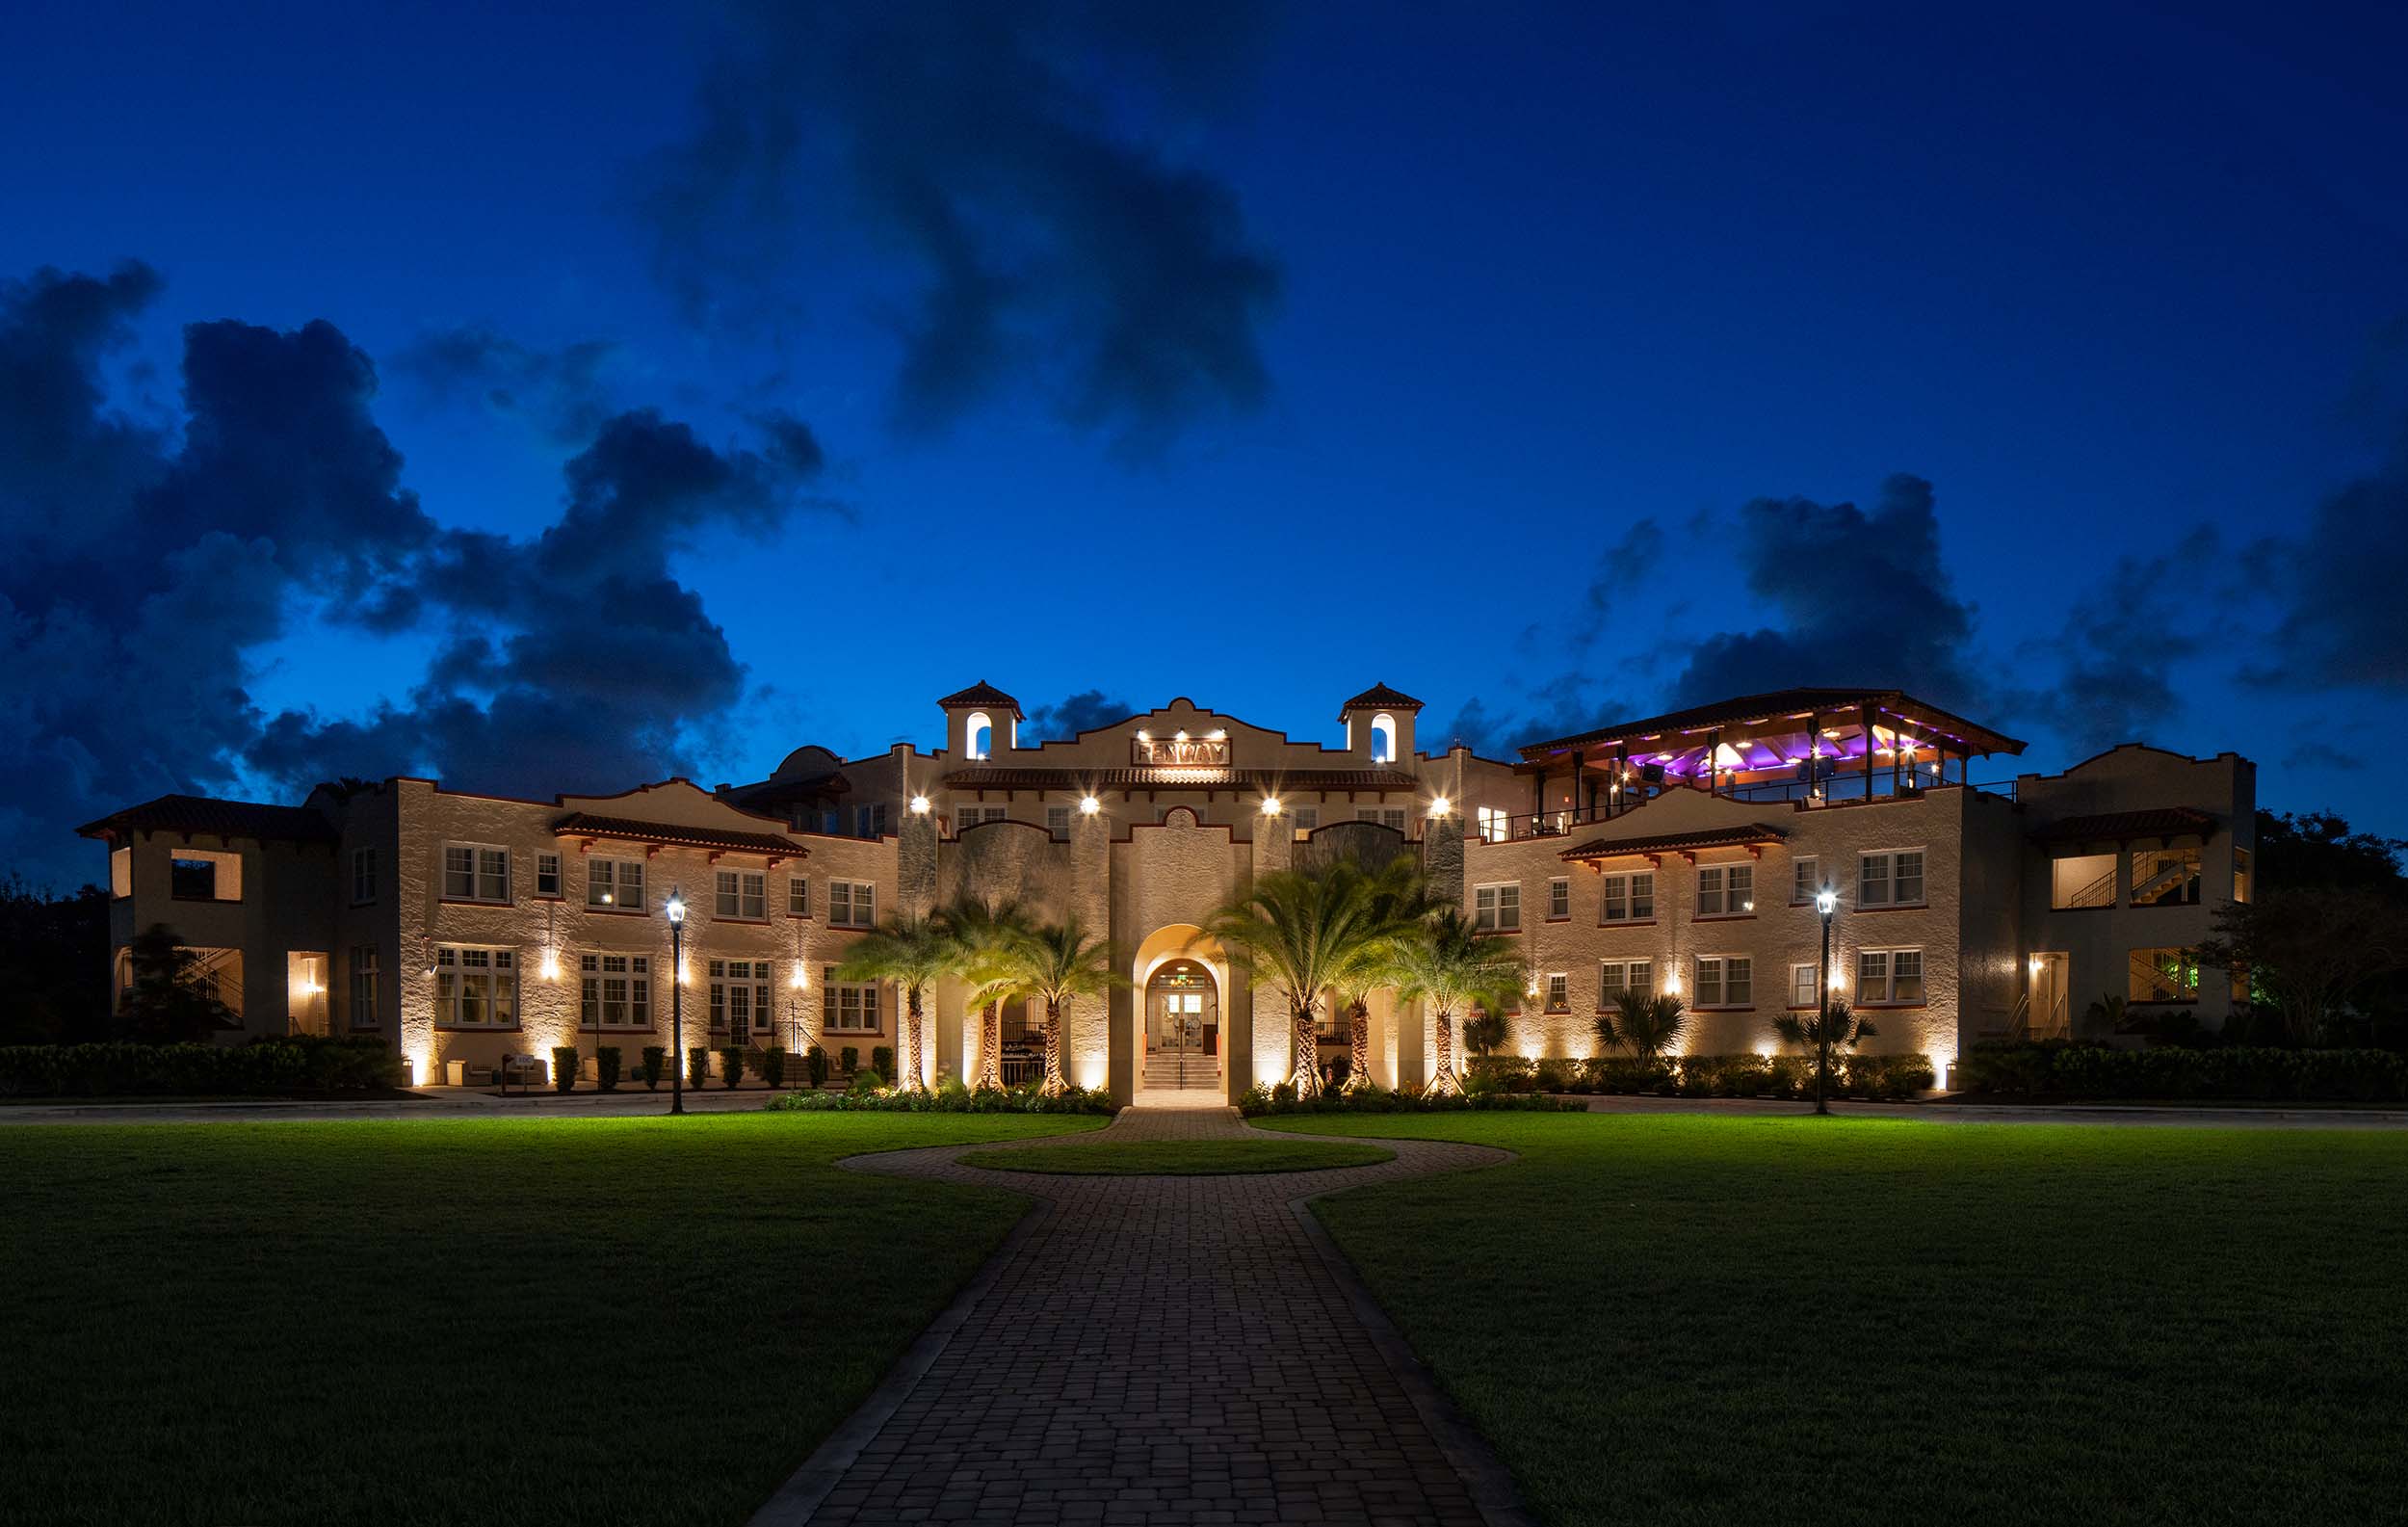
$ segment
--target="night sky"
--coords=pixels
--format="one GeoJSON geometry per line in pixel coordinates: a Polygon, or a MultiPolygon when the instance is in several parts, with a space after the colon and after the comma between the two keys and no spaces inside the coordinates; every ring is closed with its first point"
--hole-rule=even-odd
{"type": "Polygon", "coordinates": [[[2032,741],[1976,778],[2064,765],[2125,739],[2258,759],[2262,802],[2408,833],[2394,770],[2408,725],[2408,130],[2400,12],[1941,7],[989,6],[461,11],[33,4],[0,50],[0,654],[13,723],[0,738],[0,864],[59,884],[99,873],[74,824],[171,789],[296,800],[319,777],[416,772],[508,794],[761,777],[794,745],[942,744],[936,696],[986,677],[1060,729],[1177,696],[1333,744],[1336,701],[1380,679],[1425,698],[1424,747],[1460,735],[1484,750],[1703,699],[1793,684],[1894,684],[2032,741]]]}

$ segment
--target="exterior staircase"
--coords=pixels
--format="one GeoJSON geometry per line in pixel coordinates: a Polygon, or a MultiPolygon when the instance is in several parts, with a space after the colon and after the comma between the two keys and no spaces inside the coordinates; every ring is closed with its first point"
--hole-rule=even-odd
{"type": "Polygon", "coordinates": [[[1181,1052],[1159,1050],[1147,1053],[1139,1085],[1146,1091],[1189,1090],[1218,1092],[1222,1086],[1219,1057],[1193,1051],[1185,1052],[1183,1080],[1181,1052]]]}

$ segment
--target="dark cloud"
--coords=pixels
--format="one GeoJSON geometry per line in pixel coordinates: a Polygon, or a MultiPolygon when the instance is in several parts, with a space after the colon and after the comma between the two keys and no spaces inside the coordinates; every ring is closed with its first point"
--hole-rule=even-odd
{"type": "Polygon", "coordinates": [[[1584,731],[1639,713],[1609,688],[1610,681],[1570,671],[1544,682],[1515,691],[1516,699],[1493,706],[1483,698],[1469,698],[1439,731],[1424,734],[1420,745],[1428,751],[1461,742],[1484,757],[1509,757],[1521,746],[1584,731]]]}
{"type": "Polygon", "coordinates": [[[2227,552],[2215,530],[2202,526],[2158,555],[2121,557],[2105,580],[2074,601],[2062,635],[2026,650],[2026,664],[2049,678],[2049,688],[2000,697],[2002,708],[2046,717],[2050,727],[2082,754],[2159,733],[2180,717],[2183,698],[2174,684],[2174,669],[2203,651],[2203,633],[2211,627],[2200,619],[2199,603],[2230,604],[2214,594],[2217,568],[2227,552]]]}
{"type": "Polygon", "coordinates": [[[937,431],[1006,389],[1043,391],[1066,418],[1139,452],[1157,448],[1199,416],[1257,408],[1270,387],[1257,331],[1280,292],[1276,265],[1251,242],[1233,190],[1209,174],[1172,160],[1132,127],[1220,101],[1266,29],[1259,6],[1131,8],[1071,0],[1002,8],[903,0],[872,7],[748,6],[738,13],[737,38],[700,91],[696,133],[650,167],[641,209],[655,237],[655,271],[693,320],[711,326],[792,319],[799,290],[825,288],[831,220],[811,217],[840,196],[881,250],[900,253],[918,285],[888,321],[901,347],[891,416],[906,432],[937,431]]]}
{"type": "Polygon", "coordinates": [[[591,439],[615,408],[611,374],[618,356],[616,345],[597,339],[547,350],[524,345],[488,326],[471,325],[430,332],[388,358],[388,369],[443,405],[471,403],[501,415],[518,419],[555,441],[579,445],[591,439]]]}
{"type": "Polygon", "coordinates": [[[47,271],[0,288],[0,664],[14,676],[12,726],[0,734],[0,860],[39,880],[89,876],[91,853],[69,835],[75,824],[168,790],[214,792],[269,783],[295,793],[326,776],[432,770],[464,786],[514,790],[623,785],[689,766],[745,697],[746,674],[697,595],[669,573],[671,549],[714,527],[769,535],[800,509],[828,507],[806,491],[824,466],[820,443],[801,421],[774,413],[755,419],[753,444],[715,446],[650,411],[608,416],[567,468],[561,517],[532,541],[438,526],[402,484],[403,460],[373,419],[377,369],[329,323],[285,331],[222,321],[184,329],[181,432],[113,408],[105,369],[161,286],[149,268],[130,264],[107,278],[47,271]],[[255,654],[302,612],[379,632],[440,638],[421,682],[406,698],[355,720],[264,714],[251,695],[255,654]]]}
{"type": "Polygon", "coordinates": [[[1974,608],[1956,595],[1941,559],[1940,531],[1931,484],[1907,474],[1889,477],[1870,513],[1849,503],[1823,505],[1802,498],[1754,500],[1742,507],[1729,530],[1731,558],[1756,606],[1779,623],[1707,637],[1696,644],[1668,701],[1673,707],[1799,685],[1894,685],[1958,712],[1979,711],[1990,697],[1972,651],[1974,608]]]}
{"type": "Polygon", "coordinates": [[[1124,700],[1107,697],[1098,689],[1089,689],[1031,709],[1018,733],[1021,742],[1071,739],[1081,732],[1100,727],[1135,715],[1137,710],[1124,700]]]}
{"type": "Polygon", "coordinates": [[[2259,684],[2315,690],[2348,688],[2398,694],[2408,691],[2408,598],[2401,593],[2401,569],[2408,566],[2408,424],[2402,424],[2400,442],[2380,469],[2345,485],[2317,505],[2297,539],[2258,546],[2253,556],[2279,606],[2264,660],[2246,675],[2259,684]]]}

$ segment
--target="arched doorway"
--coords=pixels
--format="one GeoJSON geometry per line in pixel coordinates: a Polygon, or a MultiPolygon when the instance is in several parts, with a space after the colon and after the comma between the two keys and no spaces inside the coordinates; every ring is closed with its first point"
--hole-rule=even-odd
{"type": "Polygon", "coordinates": [[[1218,984],[1212,971],[1195,960],[1180,957],[1160,963],[1146,981],[1142,1025],[1145,1041],[1143,1079],[1146,1090],[1220,1089],[1222,1078],[1221,1014],[1218,984]]]}

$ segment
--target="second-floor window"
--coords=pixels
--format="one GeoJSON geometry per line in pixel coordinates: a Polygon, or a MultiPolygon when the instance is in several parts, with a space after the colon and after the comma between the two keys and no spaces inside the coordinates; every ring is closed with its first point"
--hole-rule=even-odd
{"type": "Polygon", "coordinates": [[[1548,916],[1552,921],[1569,918],[1569,878],[1552,878],[1548,883],[1548,916]]]}
{"type": "Polygon", "coordinates": [[[1748,1007],[1752,1002],[1752,958],[1745,955],[1700,956],[1696,961],[1696,1007],[1748,1007]]]}
{"type": "Polygon", "coordinates": [[[810,915],[809,882],[804,875],[798,874],[788,877],[788,912],[790,916],[806,917],[810,915]]]}
{"type": "Polygon", "coordinates": [[[1600,922],[1649,921],[1654,918],[1655,875],[1652,870],[1625,874],[1612,874],[1602,877],[1600,922]]]}
{"type": "Polygon", "coordinates": [[[1643,998],[1653,996],[1653,965],[1651,960],[1604,961],[1600,966],[1600,1010],[1611,1010],[1626,991],[1635,993],[1643,998]]]}
{"type": "Polygon", "coordinates": [[[1517,932],[1521,926],[1518,883],[1497,883],[1477,886],[1474,895],[1474,927],[1482,932],[1517,932]]]}
{"type": "Polygon", "coordinates": [[[1065,805],[1049,805],[1046,809],[1047,829],[1050,836],[1057,841],[1066,841],[1069,835],[1070,808],[1065,805]]]}
{"type": "Polygon", "coordinates": [[[2163,906],[2194,906],[2200,902],[2202,852],[2198,845],[2135,849],[2132,853],[2132,905],[2135,907],[2163,906]]]}
{"type": "Polygon", "coordinates": [[[562,856],[556,853],[539,853],[536,857],[535,891],[536,896],[556,899],[562,897],[562,856]]]}
{"type": "Polygon", "coordinates": [[[1696,871],[1696,916],[1742,915],[1753,911],[1753,865],[1700,866],[1696,871]]]}
{"type": "Polygon", "coordinates": [[[1791,987],[1788,1005],[1793,1008],[1813,1008],[1819,1006],[1818,979],[1818,966],[1810,961],[1791,964],[1791,987]]]}
{"type": "Polygon", "coordinates": [[[966,804],[955,807],[955,833],[985,823],[1008,819],[1008,807],[1001,804],[966,804]]]}
{"type": "Polygon", "coordinates": [[[1890,850],[1866,853],[1860,856],[1859,907],[1913,906],[1924,903],[1924,856],[1922,850],[1890,850]]]}
{"type": "Polygon", "coordinates": [[[1551,973],[1545,979],[1545,1012],[1553,1014],[1560,1014],[1569,1012],[1568,975],[1563,973],[1551,973]]]}
{"type": "Polygon", "coordinates": [[[716,916],[724,919],[758,920],[766,918],[766,877],[762,873],[721,870],[716,873],[716,916]]]}
{"type": "Polygon", "coordinates": [[[377,895],[377,856],[375,847],[361,847],[353,849],[351,859],[351,900],[355,905],[373,902],[377,895]]]}
{"type": "Polygon", "coordinates": [[[1510,835],[1509,814],[1502,808],[1479,804],[1475,811],[1476,831],[1479,836],[1489,842],[1505,842],[1510,835]]]}
{"type": "Polygon", "coordinates": [[[586,904],[589,907],[640,911],[644,908],[644,862],[639,859],[621,860],[595,858],[588,861],[586,904]]]}
{"type": "Polygon", "coordinates": [[[870,927],[876,924],[875,887],[871,882],[831,880],[828,883],[828,921],[832,927],[870,927]]]}
{"type": "Polygon", "coordinates": [[[1820,888],[1820,875],[1819,861],[1815,856],[1795,858],[1793,862],[1793,876],[1792,905],[1809,905],[1814,903],[1820,888]]]}
{"type": "Polygon", "coordinates": [[[448,843],[444,847],[443,896],[446,900],[501,904],[510,901],[509,850],[500,846],[467,843],[448,843]]]}

